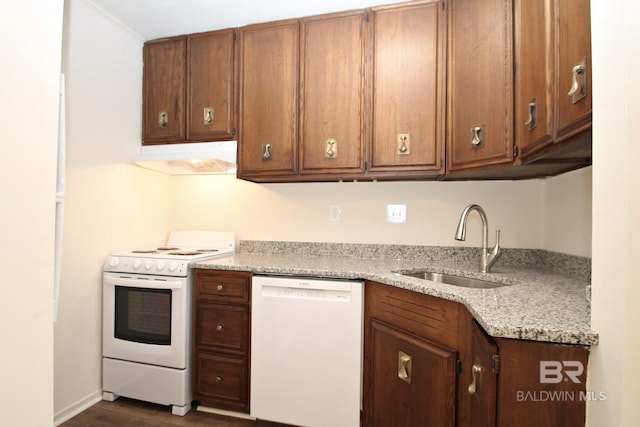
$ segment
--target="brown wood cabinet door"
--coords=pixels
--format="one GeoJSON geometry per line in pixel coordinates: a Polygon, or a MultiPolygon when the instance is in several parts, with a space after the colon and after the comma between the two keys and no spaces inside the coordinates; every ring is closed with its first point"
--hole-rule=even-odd
{"type": "Polygon", "coordinates": [[[185,115],[186,75],[186,36],[146,43],[144,47],[143,102],[143,144],[163,143],[184,141],[186,136],[185,115]]]}
{"type": "Polygon", "coordinates": [[[556,106],[556,142],[561,141],[578,133],[585,129],[590,127],[592,110],[590,14],[590,0],[555,0],[557,46],[556,55],[556,106]]]}
{"type": "Polygon", "coordinates": [[[249,307],[246,305],[238,305],[218,304],[206,302],[198,302],[196,306],[195,333],[195,344],[198,348],[207,347],[212,350],[246,355],[248,351],[250,324],[249,307]]]}
{"type": "Polygon", "coordinates": [[[494,343],[475,322],[472,322],[472,365],[463,367],[463,377],[467,379],[469,385],[466,391],[466,396],[471,400],[470,409],[470,418],[474,427],[495,427],[496,423],[496,405],[497,383],[497,373],[494,358],[498,353],[497,347],[494,343]]]}
{"type": "Polygon", "coordinates": [[[296,20],[243,27],[240,31],[240,124],[238,158],[238,177],[253,179],[261,177],[288,176],[297,174],[297,133],[299,46],[299,24],[296,20]]]}
{"type": "Polygon", "coordinates": [[[568,345],[507,339],[496,339],[500,353],[497,427],[541,427],[583,427],[585,423],[586,400],[599,398],[597,392],[586,392],[586,382],[588,355],[588,348],[576,345],[568,345]]]}
{"type": "Polygon", "coordinates": [[[301,174],[359,173],[364,171],[364,116],[364,85],[365,67],[364,45],[365,15],[364,10],[352,13],[320,16],[303,20],[301,28],[302,59],[301,74],[301,136],[300,140],[301,154],[301,174]]]}
{"type": "Polygon", "coordinates": [[[370,172],[390,170],[397,172],[406,171],[430,171],[432,176],[444,172],[442,159],[444,147],[445,83],[445,64],[446,18],[443,1],[427,1],[400,7],[384,7],[373,9],[373,127],[370,172]]]}
{"type": "Polygon", "coordinates": [[[188,87],[188,119],[187,138],[191,141],[209,141],[231,139],[235,132],[234,77],[234,48],[235,30],[224,30],[188,36],[188,68],[189,72],[188,87]]]}
{"type": "Polygon", "coordinates": [[[193,397],[205,405],[223,409],[234,410],[245,412],[249,412],[249,366],[247,357],[237,357],[216,353],[205,352],[201,351],[195,354],[194,372],[193,397]]]}
{"type": "Polygon", "coordinates": [[[519,158],[525,162],[534,153],[553,143],[553,105],[554,53],[553,0],[515,0],[515,24],[516,86],[515,123],[516,141],[519,148],[519,158]]]}
{"type": "Polygon", "coordinates": [[[369,325],[371,336],[369,366],[365,368],[370,376],[370,401],[365,402],[365,410],[369,414],[365,418],[368,427],[408,427],[423,426],[454,427],[456,422],[456,351],[435,344],[408,334],[372,319],[369,325]]]}
{"type": "Polygon", "coordinates": [[[447,155],[447,168],[448,172],[512,163],[513,159],[513,101],[512,2],[507,0],[451,0],[449,4],[449,73],[447,155]]]}

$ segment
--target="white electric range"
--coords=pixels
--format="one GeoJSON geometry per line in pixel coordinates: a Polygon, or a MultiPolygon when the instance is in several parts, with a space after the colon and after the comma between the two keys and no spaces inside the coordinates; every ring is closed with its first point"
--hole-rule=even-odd
{"type": "Polygon", "coordinates": [[[120,396],[171,406],[173,414],[184,415],[191,409],[191,350],[192,276],[189,267],[190,262],[235,254],[235,234],[227,232],[195,231],[177,231],[171,233],[166,245],[158,248],[114,252],[108,256],[103,268],[103,400],[113,401],[120,396]]]}

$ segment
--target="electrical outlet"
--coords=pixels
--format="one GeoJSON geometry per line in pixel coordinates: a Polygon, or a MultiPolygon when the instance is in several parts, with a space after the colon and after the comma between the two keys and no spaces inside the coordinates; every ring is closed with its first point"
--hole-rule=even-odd
{"type": "Polygon", "coordinates": [[[407,222],[407,209],[406,205],[402,204],[391,204],[387,206],[387,223],[394,223],[398,224],[407,222]]]}
{"type": "Polygon", "coordinates": [[[342,209],[340,205],[330,205],[329,212],[329,220],[332,222],[340,222],[341,220],[342,209]]]}

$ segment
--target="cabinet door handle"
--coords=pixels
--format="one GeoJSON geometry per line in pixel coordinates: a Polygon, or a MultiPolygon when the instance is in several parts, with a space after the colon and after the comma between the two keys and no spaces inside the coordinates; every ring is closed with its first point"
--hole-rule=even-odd
{"type": "Polygon", "coordinates": [[[570,89],[567,95],[572,98],[572,102],[575,103],[586,97],[587,93],[586,82],[586,56],[576,65],[572,69],[572,84],[570,89]]]}
{"type": "Polygon", "coordinates": [[[268,160],[272,159],[272,144],[268,143],[263,143],[262,146],[262,159],[264,160],[268,160]]]}
{"type": "Polygon", "coordinates": [[[478,385],[481,381],[481,377],[483,370],[482,366],[477,361],[472,367],[472,381],[468,388],[468,393],[471,395],[475,395],[478,390],[478,385]]]}
{"type": "Polygon", "coordinates": [[[337,140],[334,138],[330,138],[326,140],[326,149],[325,156],[328,158],[335,158],[337,155],[337,140]]]}
{"type": "Polygon", "coordinates": [[[472,148],[478,148],[483,146],[484,144],[484,125],[479,125],[471,128],[471,144],[472,148]]]}
{"type": "Polygon", "coordinates": [[[166,128],[168,125],[168,112],[166,111],[160,111],[158,117],[158,127],[162,128],[166,128]]]}
{"type": "Polygon", "coordinates": [[[528,126],[528,130],[530,131],[537,127],[537,98],[534,98],[528,105],[528,120],[523,125],[528,126]]]}
{"type": "Polygon", "coordinates": [[[209,125],[213,123],[214,119],[214,112],[213,108],[209,107],[205,107],[204,110],[204,125],[209,125]]]}
{"type": "Polygon", "coordinates": [[[409,355],[399,350],[398,355],[398,378],[407,383],[411,385],[412,369],[412,356],[409,355]]]}

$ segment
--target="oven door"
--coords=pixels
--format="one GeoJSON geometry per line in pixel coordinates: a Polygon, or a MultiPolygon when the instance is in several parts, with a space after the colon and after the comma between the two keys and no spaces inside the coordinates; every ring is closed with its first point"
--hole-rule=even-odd
{"type": "Polygon", "coordinates": [[[186,369],[189,362],[190,324],[190,312],[188,278],[112,273],[103,273],[103,357],[180,369],[186,369]]]}

